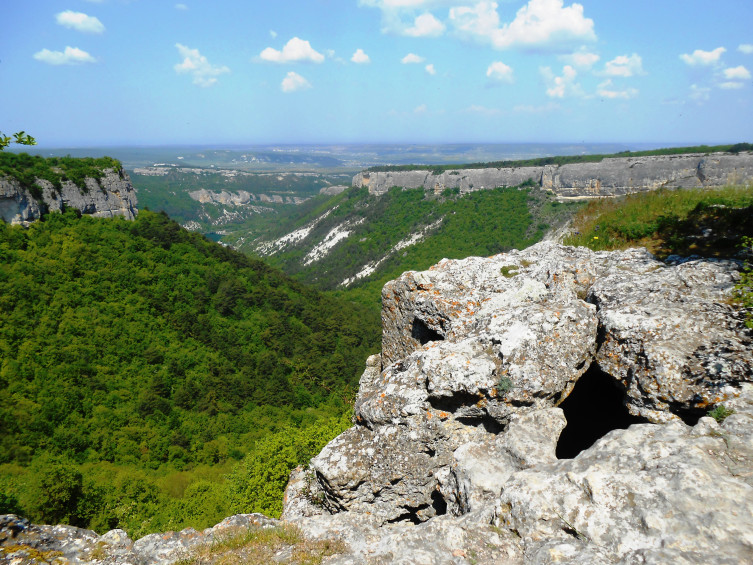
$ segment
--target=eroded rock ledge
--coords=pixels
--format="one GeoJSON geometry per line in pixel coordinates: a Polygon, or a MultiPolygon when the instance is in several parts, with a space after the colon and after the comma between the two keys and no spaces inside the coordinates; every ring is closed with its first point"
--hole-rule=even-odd
{"type": "Polygon", "coordinates": [[[371,358],[361,380],[355,408],[356,425],[331,442],[312,462],[305,489],[302,469],[291,480],[284,515],[313,536],[339,535],[349,543],[353,554],[333,559],[331,563],[706,563],[713,559],[728,563],[746,563],[753,559],[753,341],[730,297],[740,266],[733,261],[697,260],[666,265],[642,249],[599,253],[549,242],[494,257],[441,262],[427,272],[408,272],[383,288],[383,352],[371,358]],[[736,411],[721,424],[703,415],[720,402],[736,411]],[[563,429],[590,411],[583,434],[563,434],[563,429]],[[613,392],[618,402],[600,410],[613,392]],[[595,438],[588,428],[601,430],[595,438]]]}
{"type": "Polygon", "coordinates": [[[122,216],[132,221],[138,212],[136,192],[126,172],[107,169],[102,179],[85,178],[86,190],[82,189],[70,181],[64,181],[59,191],[49,181],[43,180],[37,181],[42,189],[42,199],[38,200],[15,179],[0,176],[0,219],[8,223],[26,225],[38,219],[44,214],[51,211],[62,211],[64,207],[76,208],[83,213],[97,217],[107,217],[122,216]]]}

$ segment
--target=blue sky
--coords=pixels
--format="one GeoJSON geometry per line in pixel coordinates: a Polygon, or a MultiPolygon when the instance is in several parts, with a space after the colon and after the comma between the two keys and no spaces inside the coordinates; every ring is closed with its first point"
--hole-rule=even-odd
{"type": "Polygon", "coordinates": [[[3,0],[0,39],[0,130],[7,134],[22,129],[34,135],[42,146],[388,142],[550,142],[719,143],[753,141],[753,5],[750,0],[621,1],[589,0],[281,0],[275,2],[248,0],[3,0]]]}

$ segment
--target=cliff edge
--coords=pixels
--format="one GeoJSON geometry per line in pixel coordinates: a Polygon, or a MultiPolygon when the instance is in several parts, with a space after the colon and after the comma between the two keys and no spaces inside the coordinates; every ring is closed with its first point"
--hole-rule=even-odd
{"type": "Polygon", "coordinates": [[[420,188],[437,192],[447,189],[458,189],[463,192],[506,186],[516,186],[529,180],[560,197],[591,197],[614,196],[663,188],[690,188],[722,186],[728,184],[743,184],[753,181],[753,152],[689,154],[658,156],[605,158],[600,162],[508,168],[458,169],[435,174],[428,170],[381,172],[364,171],[354,176],[352,183],[357,187],[368,187],[370,194],[381,195],[394,186],[411,189],[420,188]]]}
{"type": "Polygon", "coordinates": [[[62,211],[64,207],[76,208],[83,213],[97,217],[107,217],[122,216],[132,221],[138,212],[136,192],[127,173],[123,170],[105,169],[101,178],[85,178],[85,189],[78,186],[69,180],[61,182],[61,186],[58,190],[52,183],[46,180],[37,180],[37,184],[41,189],[41,197],[37,198],[16,179],[0,176],[0,219],[11,224],[27,225],[40,218],[43,214],[53,211],[62,211]]]}

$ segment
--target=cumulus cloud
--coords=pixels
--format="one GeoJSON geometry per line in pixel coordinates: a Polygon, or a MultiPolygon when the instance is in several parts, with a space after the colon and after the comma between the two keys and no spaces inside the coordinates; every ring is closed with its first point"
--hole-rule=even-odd
{"type": "Polygon", "coordinates": [[[576,82],[578,73],[575,68],[566,64],[563,68],[563,72],[562,76],[556,76],[553,72],[550,67],[541,67],[540,71],[545,80],[547,87],[546,94],[552,98],[563,98],[567,96],[578,96],[582,95],[582,90],[580,84],[576,82]]]}
{"type": "Polygon", "coordinates": [[[431,75],[435,75],[437,73],[433,64],[427,64],[425,68],[426,72],[431,75]]]}
{"type": "Polygon", "coordinates": [[[608,79],[597,86],[597,95],[604,98],[613,99],[630,99],[636,97],[638,94],[638,90],[634,88],[630,88],[623,90],[616,90],[611,79],[608,79]]]}
{"type": "Polygon", "coordinates": [[[263,50],[259,56],[261,60],[277,63],[306,62],[322,63],[325,59],[323,55],[312,48],[309,41],[303,40],[297,37],[293,37],[283,48],[280,52],[270,47],[263,50]]]}
{"type": "Polygon", "coordinates": [[[87,52],[75,47],[67,46],[63,52],[43,49],[32,56],[37,60],[52,65],[72,65],[88,63],[92,63],[97,60],[87,52]]]}
{"type": "Polygon", "coordinates": [[[746,68],[741,65],[736,67],[724,69],[723,73],[725,78],[729,80],[746,80],[751,79],[751,75],[750,71],[746,68]]]}
{"type": "Polygon", "coordinates": [[[600,60],[600,56],[597,54],[589,52],[584,49],[582,49],[571,54],[559,56],[559,59],[577,68],[586,69],[590,69],[594,64],[600,60]]]}
{"type": "Polygon", "coordinates": [[[727,81],[729,82],[724,82],[719,84],[720,88],[728,90],[733,89],[740,89],[744,87],[744,83],[732,81],[727,81]]]}
{"type": "Polygon", "coordinates": [[[415,18],[414,25],[411,27],[404,30],[403,34],[408,36],[417,37],[436,37],[441,35],[445,30],[445,25],[436,18],[430,12],[425,12],[415,18]]]}
{"type": "Polygon", "coordinates": [[[81,12],[76,12],[69,10],[57,14],[55,17],[58,24],[71,29],[82,32],[87,33],[101,34],[105,31],[105,27],[98,18],[86,14],[81,12]]]}
{"type": "Polygon", "coordinates": [[[459,6],[451,8],[449,14],[450,20],[461,35],[473,37],[479,40],[491,43],[493,47],[500,49],[515,47],[549,47],[571,43],[575,41],[591,41],[596,39],[593,20],[584,16],[583,5],[576,3],[566,7],[563,0],[531,0],[517,11],[515,19],[508,24],[501,24],[496,2],[483,0],[472,6],[459,6]]]}
{"type": "Polygon", "coordinates": [[[178,10],[188,10],[188,6],[186,4],[180,3],[176,3],[174,7],[178,10]]]}
{"type": "Polygon", "coordinates": [[[503,82],[510,83],[514,82],[513,75],[513,68],[500,61],[492,63],[487,69],[486,76],[490,79],[496,82],[503,82]]]}
{"type": "Polygon", "coordinates": [[[681,54],[680,59],[690,66],[706,66],[713,65],[718,63],[722,55],[727,50],[723,47],[719,47],[711,51],[696,50],[691,54],[681,54]]]}
{"type": "Polygon", "coordinates": [[[401,63],[406,64],[417,64],[425,62],[425,58],[420,56],[413,53],[410,53],[401,59],[401,63]]]}
{"type": "Polygon", "coordinates": [[[739,52],[746,54],[753,54],[753,44],[740,44],[737,48],[739,52]]]}
{"type": "Polygon", "coordinates": [[[629,56],[625,55],[618,56],[614,59],[606,63],[604,71],[601,74],[608,76],[619,77],[631,77],[635,75],[645,74],[642,65],[642,58],[635,53],[629,56]]]}
{"type": "Polygon", "coordinates": [[[370,63],[370,59],[368,55],[359,47],[355,52],[351,58],[351,62],[358,64],[366,64],[370,63]]]}
{"type": "Polygon", "coordinates": [[[287,73],[286,77],[282,80],[281,87],[281,91],[288,93],[311,88],[311,85],[304,77],[292,71],[287,73]]]}
{"type": "Polygon", "coordinates": [[[205,56],[201,55],[198,49],[193,49],[176,42],[176,47],[183,58],[183,62],[174,65],[175,71],[179,74],[190,74],[193,78],[193,84],[203,87],[210,87],[217,83],[217,77],[222,74],[229,73],[230,69],[225,66],[214,66],[210,64],[205,56]]]}

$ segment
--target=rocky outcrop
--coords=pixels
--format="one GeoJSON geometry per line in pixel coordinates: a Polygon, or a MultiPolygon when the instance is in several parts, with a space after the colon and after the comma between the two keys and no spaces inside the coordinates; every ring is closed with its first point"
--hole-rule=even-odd
{"type": "Polygon", "coordinates": [[[753,336],[729,298],[740,269],[734,261],[698,260],[664,264],[642,249],[600,253],[544,242],[526,250],[490,257],[441,262],[426,273],[406,273],[383,289],[383,352],[370,358],[361,381],[355,408],[356,425],[331,442],[311,463],[305,489],[296,475],[286,500],[286,516],[312,537],[336,536],[347,542],[350,554],[331,559],[330,563],[707,563],[714,555],[728,563],[746,563],[753,559],[753,371],[753,336]],[[721,404],[736,412],[721,423],[704,416],[711,407],[721,404]],[[567,433],[585,415],[586,433],[567,433]],[[611,397],[596,382],[618,395],[617,404],[604,406],[611,397]],[[487,544],[469,535],[474,523],[487,544]]]}
{"type": "Polygon", "coordinates": [[[62,211],[64,207],[76,208],[83,213],[97,217],[107,217],[122,216],[132,221],[138,212],[136,193],[128,175],[123,171],[108,169],[100,179],[86,178],[84,190],[70,181],[63,181],[59,191],[47,180],[38,180],[37,184],[41,187],[41,198],[37,199],[15,179],[0,176],[0,219],[8,223],[26,225],[38,219],[45,213],[53,211],[62,211]]]}
{"type": "Polygon", "coordinates": [[[30,524],[26,519],[11,515],[0,516],[0,558],[6,563],[21,565],[43,563],[68,563],[72,565],[99,563],[109,565],[151,565],[170,564],[187,558],[192,550],[233,535],[255,530],[276,527],[280,523],[259,514],[246,514],[229,517],[214,527],[199,531],[190,528],[179,532],[169,532],[162,534],[151,534],[133,542],[123,530],[112,530],[100,536],[90,530],[61,525],[51,526],[30,524]]]}
{"type": "Polygon", "coordinates": [[[636,157],[605,158],[601,162],[509,168],[465,169],[451,170],[435,175],[430,170],[387,172],[362,172],[353,177],[353,186],[368,187],[370,194],[382,194],[394,186],[406,188],[422,188],[439,192],[446,189],[458,189],[463,192],[506,186],[516,186],[529,180],[561,197],[589,197],[614,196],[663,188],[688,188],[707,187],[746,183],[753,181],[753,152],[742,152],[738,154],[721,153],[636,157]]]}

